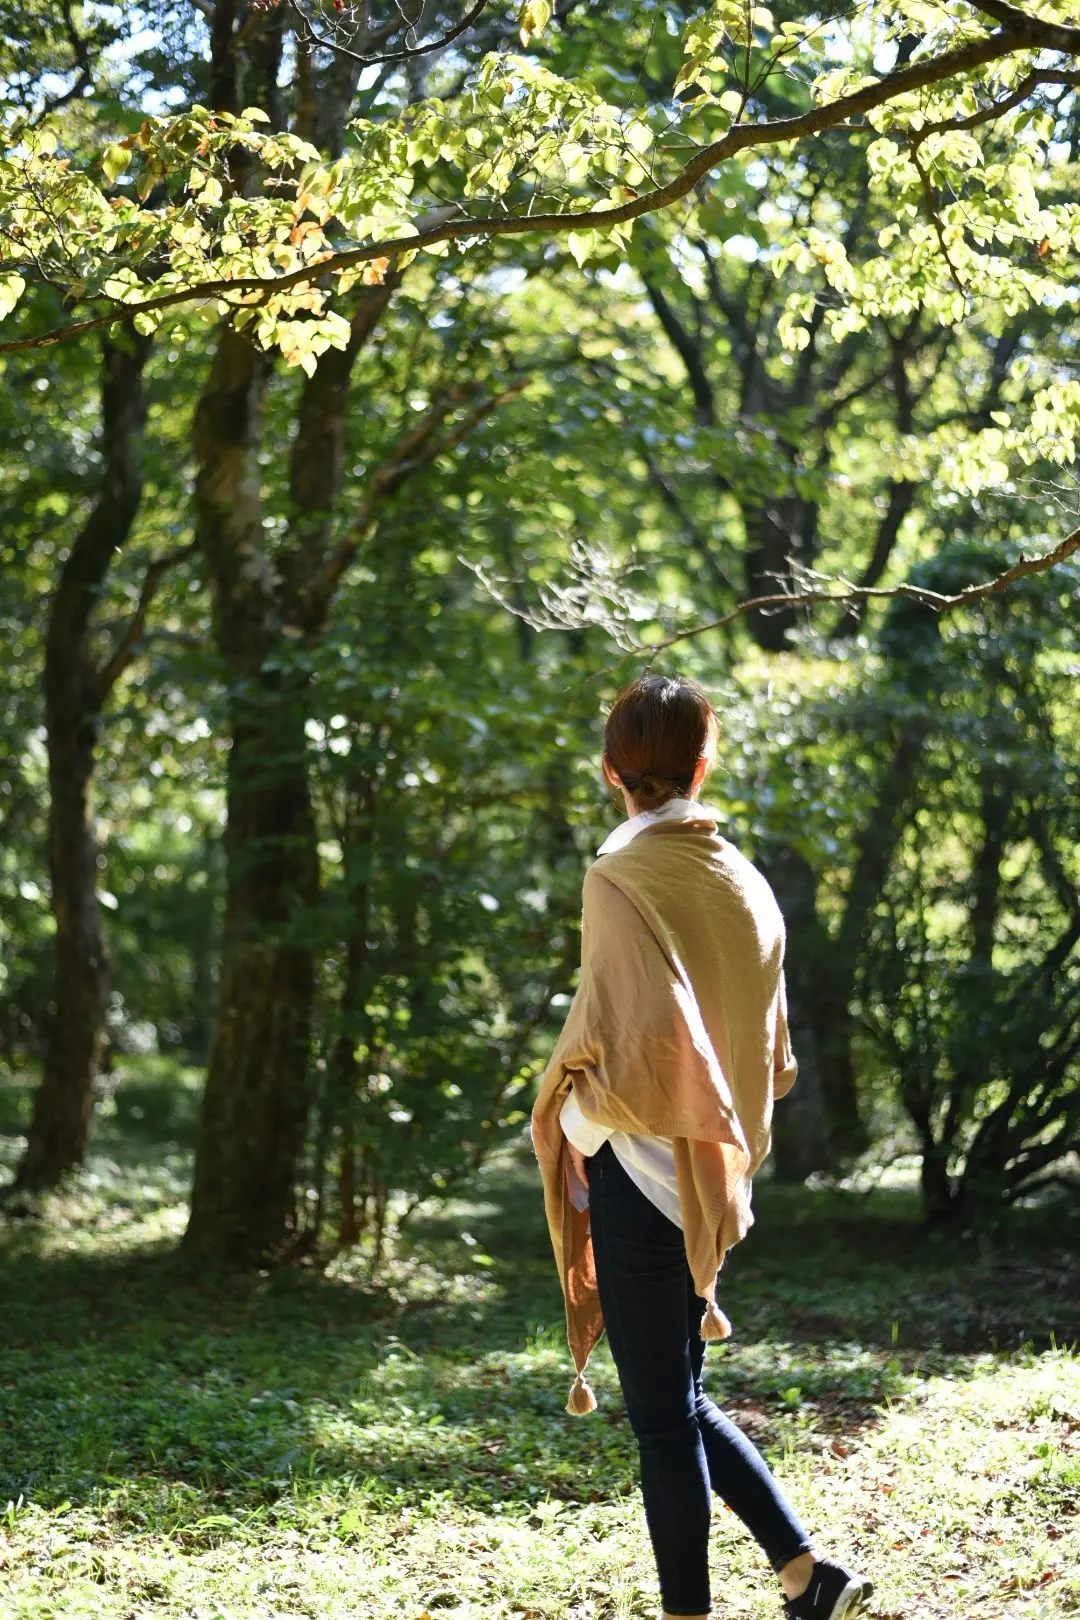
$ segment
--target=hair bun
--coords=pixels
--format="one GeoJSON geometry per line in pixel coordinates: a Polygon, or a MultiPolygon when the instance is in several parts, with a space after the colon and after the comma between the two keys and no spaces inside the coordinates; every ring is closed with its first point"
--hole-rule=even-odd
{"type": "Polygon", "coordinates": [[[608,771],[618,779],[629,794],[644,801],[639,807],[653,809],[668,799],[689,794],[698,766],[710,763],[717,731],[717,716],[703,689],[689,680],[647,674],[630,683],[616,698],[606,719],[604,755],[608,771]]]}

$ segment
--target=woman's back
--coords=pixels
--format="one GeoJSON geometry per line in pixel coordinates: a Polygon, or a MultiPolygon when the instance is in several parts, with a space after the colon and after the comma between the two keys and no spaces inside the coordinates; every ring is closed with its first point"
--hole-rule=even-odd
{"type": "Polygon", "coordinates": [[[772,1099],[788,1090],[796,1075],[788,1044],[782,974],[785,926],[766,878],[718,831],[714,815],[689,804],[685,815],[648,826],[622,848],[600,856],[586,875],[583,899],[583,974],[599,974],[607,984],[633,986],[633,1005],[594,1010],[603,1021],[603,1039],[609,1051],[629,1041],[635,1049],[619,1057],[619,1065],[639,1063],[658,1094],[682,1094],[683,1050],[671,1046],[671,1020],[664,1002],[673,993],[679,998],[681,1019],[699,1051],[703,1044],[721,1070],[715,1082],[734,1106],[749,1151],[751,1175],[768,1149],[772,1099]],[[653,940],[668,970],[635,972],[631,952],[647,948],[653,940]],[[656,990],[640,1005],[643,981],[656,990]]]}

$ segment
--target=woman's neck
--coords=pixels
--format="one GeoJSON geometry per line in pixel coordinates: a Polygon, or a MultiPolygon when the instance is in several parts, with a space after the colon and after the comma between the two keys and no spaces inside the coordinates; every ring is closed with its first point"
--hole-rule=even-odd
{"type": "Polygon", "coordinates": [[[686,794],[674,794],[669,798],[657,804],[638,804],[624,787],[622,791],[626,810],[626,819],[632,819],[638,815],[653,811],[661,810],[677,799],[686,799],[692,801],[697,799],[698,794],[696,789],[692,790],[686,794]]]}

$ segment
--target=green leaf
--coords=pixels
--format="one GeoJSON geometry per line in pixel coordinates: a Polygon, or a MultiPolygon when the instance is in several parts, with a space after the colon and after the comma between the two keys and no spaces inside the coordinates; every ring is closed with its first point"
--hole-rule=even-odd
{"type": "Polygon", "coordinates": [[[105,148],[102,157],[102,167],[107,179],[111,184],[115,184],[121,174],[125,172],[129,165],[131,157],[130,151],[123,146],[115,144],[105,148]]]}
{"type": "Polygon", "coordinates": [[[590,229],[582,231],[572,231],[568,234],[567,243],[569,250],[579,267],[583,265],[596,243],[598,233],[594,230],[590,229]]]}
{"type": "Polygon", "coordinates": [[[0,275],[0,319],[6,318],[15,307],[25,289],[26,283],[23,277],[14,271],[0,275]]]}
{"type": "Polygon", "coordinates": [[[648,125],[640,120],[636,120],[626,128],[625,134],[628,145],[637,153],[641,154],[647,151],[653,140],[653,132],[648,125]]]}
{"type": "Polygon", "coordinates": [[[550,19],[552,10],[551,0],[528,0],[521,6],[518,17],[519,25],[519,36],[522,46],[527,46],[531,37],[542,33],[550,19]]]}
{"type": "Polygon", "coordinates": [[[363,1528],[364,1519],[356,1507],[350,1507],[339,1518],[336,1527],[336,1533],[343,1538],[358,1534],[363,1528]]]}

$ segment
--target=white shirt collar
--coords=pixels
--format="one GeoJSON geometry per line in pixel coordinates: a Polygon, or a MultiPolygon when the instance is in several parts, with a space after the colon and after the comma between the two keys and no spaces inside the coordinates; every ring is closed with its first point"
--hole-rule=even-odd
{"type": "Polygon", "coordinates": [[[625,847],[640,832],[660,821],[679,821],[701,816],[714,820],[716,815],[696,801],[681,797],[674,797],[656,810],[641,812],[623,822],[611,832],[599,847],[597,853],[601,855],[614,852],[625,847]]]}

